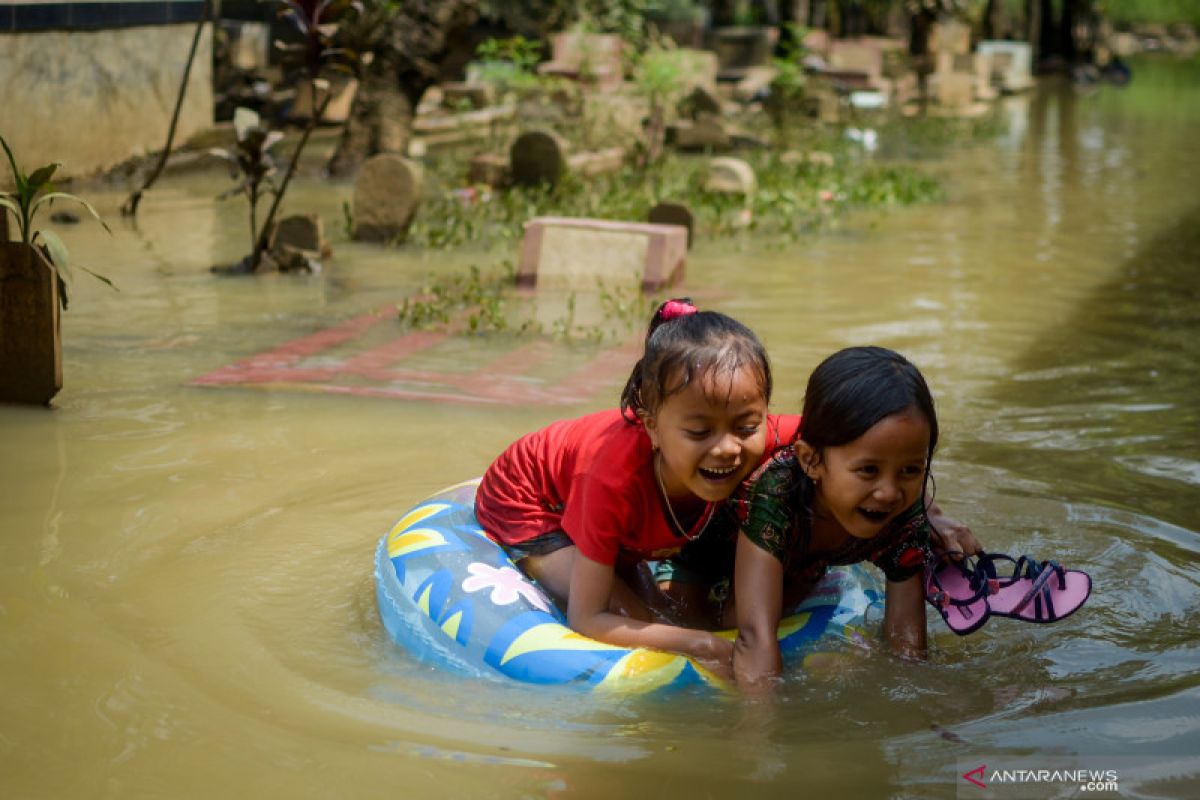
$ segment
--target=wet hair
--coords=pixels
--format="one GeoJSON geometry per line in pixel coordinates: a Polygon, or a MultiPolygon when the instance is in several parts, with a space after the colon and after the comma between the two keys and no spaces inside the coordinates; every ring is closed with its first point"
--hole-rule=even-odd
{"type": "MultiPolygon", "coordinates": [[[[925,467],[924,497],[932,498],[936,489],[932,471],[932,458],[939,438],[939,428],[932,395],[923,376],[915,366],[900,354],[882,347],[862,346],[843,349],[826,358],[811,374],[806,389],[798,438],[804,440],[822,459],[825,448],[845,445],[857,439],[881,421],[912,408],[924,417],[931,429],[925,467]]],[[[802,476],[796,488],[805,523],[811,531],[815,486],[807,476],[802,476]]]]}
{"type": "Polygon", "coordinates": [[[656,414],[667,398],[682,391],[694,381],[717,375],[733,376],[739,369],[748,368],[755,374],[764,399],[769,403],[773,385],[771,371],[765,348],[750,329],[727,315],[711,311],[697,311],[688,298],[669,300],[658,307],[649,323],[643,356],[634,367],[621,396],[621,412],[629,422],[636,422],[644,416],[656,414]]]}
{"type": "Polygon", "coordinates": [[[882,347],[864,346],[843,349],[826,358],[811,374],[806,389],[799,437],[821,454],[825,448],[844,445],[854,441],[883,419],[913,408],[925,418],[931,428],[926,466],[928,471],[938,440],[939,430],[933,399],[925,379],[917,368],[900,354],[882,347]]]}

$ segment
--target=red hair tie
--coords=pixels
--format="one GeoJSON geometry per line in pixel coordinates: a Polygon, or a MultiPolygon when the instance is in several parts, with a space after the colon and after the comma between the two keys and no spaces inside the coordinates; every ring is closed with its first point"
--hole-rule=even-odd
{"type": "Polygon", "coordinates": [[[667,321],[680,317],[696,313],[699,310],[686,299],[674,300],[675,299],[665,302],[659,312],[660,320],[667,321]]]}

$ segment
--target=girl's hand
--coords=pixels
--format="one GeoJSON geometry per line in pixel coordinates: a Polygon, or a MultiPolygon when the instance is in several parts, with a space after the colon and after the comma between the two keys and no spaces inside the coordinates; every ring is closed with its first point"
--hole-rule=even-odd
{"type": "Polygon", "coordinates": [[[967,525],[945,516],[936,503],[931,503],[927,509],[932,531],[931,542],[936,556],[944,553],[957,554],[951,557],[960,558],[967,555],[975,555],[982,551],[982,546],[972,531],[967,525]]]}
{"type": "Polygon", "coordinates": [[[698,664],[727,681],[733,681],[733,664],[734,642],[708,632],[698,631],[698,640],[696,646],[690,654],[698,664]]]}

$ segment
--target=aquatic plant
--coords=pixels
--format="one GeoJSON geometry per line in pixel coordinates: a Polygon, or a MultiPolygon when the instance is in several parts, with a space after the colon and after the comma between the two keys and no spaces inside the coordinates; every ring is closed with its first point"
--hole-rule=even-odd
{"type": "Polygon", "coordinates": [[[787,23],[786,28],[787,35],[782,37],[778,51],[772,62],[776,74],[770,84],[765,108],[775,128],[777,139],[781,142],[785,141],[793,124],[803,111],[807,81],[804,60],[808,50],[802,45],[808,28],[792,23],[787,23]]]}
{"type": "Polygon", "coordinates": [[[545,336],[564,341],[587,341],[597,343],[623,336],[638,328],[657,300],[641,293],[639,276],[631,276],[628,281],[597,281],[596,296],[604,322],[585,325],[576,322],[577,298],[574,292],[566,298],[563,314],[550,321],[548,327],[532,318],[527,299],[516,296],[514,290],[515,267],[511,261],[504,260],[499,269],[486,272],[472,264],[465,273],[431,275],[419,292],[396,306],[397,319],[402,326],[421,330],[461,328],[460,332],[470,336],[505,335],[515,337],[545,336]]]}
{"type": "Polygon", "coordinates": [[[464,204],[450,191],[460,180],[461,163],[452,159],[428,161],[426,175],[430,190],[409,231],[407,242],[429,248],[448,248],[474,243],[497,246],[519,241],[524,223],[533,216],[567,216],[622,220],[645,220],[652,207],[664,200],[686,204],[694,215],[696,233],[719,237],[739,235],[747,230],[791,240],[833,223],[853,206],[888,206],[930,201],[940,197],[940,184],[912,164],[903,163],[885,164],[860,156],[833,132],[814,132],[792,153],[762,150],[742,154],[758,176],[759,191],[750,199],[704,191],[708,159],[670,153],[644,170],[629,166],[615,172],[585,178],[568,173],[553,187],[515,187],[506,191],[476,192],[474,201],[464,204]],[[824,159],[811,160],[802,156],[815,150],[827,153],[824,159]]]}
{"type": "MultiPolygon", "coordinates": [[[[56,162],[40,167],[27,174],[21,170],[7,142],[0,135],[0,143],[8,160],[15,187],[14,192],[0,192],[0,214],[11,211],[16,220],[18,237],[22,243],[40,249],[49,259],[55,268],[59,285],[59,300],[64,311],[68,306],[67,286],[72,276],[69,252],[60,238],[52,231],[35,228],[36,217],[44,205],[48,208],[57,200],[78,203],[111,234],[110,229],[91,204],[78,196],[63,191],[56,191],[51,179],[61,163],[56,162]]],[[[74,265],[112,288],[117,288],[110,279],[81,265],[74,265]]]]}
{"type": "Polygon", "coordinates": [[[292,44],[277,43],[287,66],[299,67],[306,78],[314,107],[289,160],[280,182],[276,186],[271,179],[277,170],[268,148],[282,138],[282,134],[265,130],[254,113],[248,109],[238,109],[242,114],[242,127],[238,128],[235,114],[238,153],[234,155],[218,150],[214,153],[236,164],[243,180],[232,192],[245,192],[248,198],[252,245],[251,253],[235,271],[256,272],[267,249],[273,221],[288,187],[297,169],[300,157],[313,131],[324,115],[333,96],[329,81],[323,76],[326,71],[350,72],[358,59],[357,53],[334,44],[342,16],[362,7],[357,0],[278,0],[281,18],[288,20],[300,34],[301,42],[292,44]],[[257,205],[264,181],[273,197],[262,226],[257,225],[257,205]]]}
{"type": "Polygon", "coordinates": [[[240,107],[235,110],[233,122],[235,134],[236,149],[232,152],[222,148],[210,148],[209,153],[227,161],[231,167],[231,176],[239,182],[231,189],[221,194],[219,200],[241,193],[247,197],[249,208],[250,244],[253,252],[259,238],[259,229],[257,223],[257,209],[260,198],[268,191],[278,196],[279,188],[274,182],[277,166],[270,149],[283,139],[283,133],[276,131],[270,131],[263,127],[259,115],[251,109],[240,107]]]}

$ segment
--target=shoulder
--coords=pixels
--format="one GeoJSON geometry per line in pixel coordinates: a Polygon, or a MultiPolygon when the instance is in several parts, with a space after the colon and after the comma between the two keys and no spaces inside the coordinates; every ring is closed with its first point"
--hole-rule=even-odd
{"type": "Polygon", "coordinates": [[[778,450],[743,481],[738,490],[738,495],[748,497],[774,496],[789,494],[796,488],[801,476],[801,470],[794,448],[789,446],[778,450]]]}
{"type": "Polygon", "coordinates": [[[777,450],[790,446],[798,437],[801,418],[799,415],[783,415],[767,414],[767,442],[766,453],[770,454],[777,450]]]}

